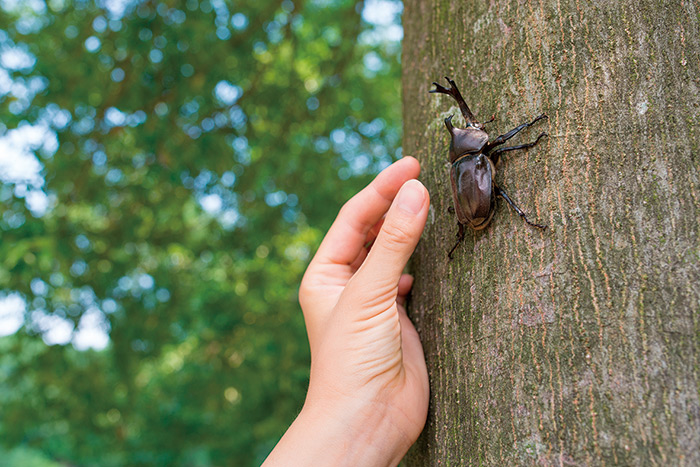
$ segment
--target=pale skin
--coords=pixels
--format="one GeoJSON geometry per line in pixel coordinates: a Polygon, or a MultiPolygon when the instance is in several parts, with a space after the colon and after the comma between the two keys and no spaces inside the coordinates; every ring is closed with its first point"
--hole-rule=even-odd
{"type": "Polygon", "coordinates": [[[426,222],[430,197],[424,186],[416,180],[421,168],[415,158],[405,157],[381,172],[373,182],[344,205],[308,267],[301,284],[299,298],[306,324],[311,352],[310,382],[306,399],[301,412],[264,463],[265,467],[284,466],[396,466],[423,429],[427,415],[429,390],[425,359],[419,337],[403,307],[414,278],[402,272],[417,244],[426,222]]]}

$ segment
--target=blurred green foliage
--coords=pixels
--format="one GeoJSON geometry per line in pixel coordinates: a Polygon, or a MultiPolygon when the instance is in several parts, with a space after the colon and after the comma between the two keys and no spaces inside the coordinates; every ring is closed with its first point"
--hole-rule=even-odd
{"type": "Polygon", "coordinates": [[[259,465],[300,409],[308,380],[308,353],[303,322],[296,298],[301,273],[341,204],[400,153],[399,43],[362,18],[363,4],[350,0],[269,1],[191,0],[43,0],[5,1],[0,1],[0,137],[31,129],[40,136],[27,144],[42,166],[38,179],[17,180],[5,175],[0,192],[0,296],[20,298],[26,304],[22,329],[0,340],[0,443],[21,455],[41,454],[71,465],[121,466],[128,465],[259,465]],[[108,331],[110,343],[102,350],[90,350],[49,336],[56,325],[73,331],[73,336],[91,322],[108,331]]]}
{"type": "Polygon", "coordinates": [[[62,464],[51,460],[37,451],[23,447],[18,447],[11,450],[5,450],[0,447],[0,458],[3,466],[32,467],[62,467],[62,464]]]}

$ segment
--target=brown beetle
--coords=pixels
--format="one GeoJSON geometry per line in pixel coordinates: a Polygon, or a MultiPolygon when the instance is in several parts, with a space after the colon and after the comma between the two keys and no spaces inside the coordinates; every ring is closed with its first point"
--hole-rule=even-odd
{"type": "Polygon", "coordinates": [[[444,93],[456,99],[467,125],[465,129],[455,128],[452,123],[453,114],[444,120],[451,137],[449,152],[449,158],[452,165],[450,175],[455,210],[458,221],[458,241],[448,254],[450,260],[455,249],[463,239],[465,233],[464,224],[475,230],[482,230],[488,225],[494,214],[497,196],[502,197],[529,225],[542,229],[547,226],[531,222],[524,213],[494,181],[500,154],[507,151],[531,148],[543,137],[548,135],[542,132],[533,143],[495,149],[524,129],[543,119],[549,118],[544,113],[531,122],[523,124],[489,142],[487,133],[484,129],[484,124],[492,122],[495,117],[484,123],[478,122],[466,103],[456,85],[449,77],[445,77],[450,86],[449,90],[435,82],[436,89],[429,91],[433,93],[444,93]]]}

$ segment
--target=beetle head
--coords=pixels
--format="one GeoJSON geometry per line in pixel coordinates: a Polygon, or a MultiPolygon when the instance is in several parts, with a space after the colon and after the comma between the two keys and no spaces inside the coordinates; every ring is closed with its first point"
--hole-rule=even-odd
{"type": "Polygon", "coordinates": [[[453,115],[445,119],[445,124],[451,135],[451,141],[449,151],[450,162],[455,162],[461,156],[468,153],[472,153],[481,151],[488,141],[488,135],[483,129],[483,125],[478,122],[469,122],[466,128],[462,129],[454,127],[451,122],[453,115]]]}

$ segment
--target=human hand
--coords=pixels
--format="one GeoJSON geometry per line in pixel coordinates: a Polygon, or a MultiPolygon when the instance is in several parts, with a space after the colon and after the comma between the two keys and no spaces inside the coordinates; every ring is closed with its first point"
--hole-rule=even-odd
{"type": "Polygon", "coordinates": [[[415,158],[405,157],[379,174],[372,183],[344,205],[309,266],[302,281],[299,296],[307,327],[311,351],[311,372],[309,389],[302,412],[268,458],[265,465],[396,465],[420,434],[427,416],[429,386],[423,351],[417,332],[407,316],[403,304],[412,284],[412,277],[402,272],[419,239],[427,218],[429,195],[421,183],[414,179],[421,169],[415,158]]]}

